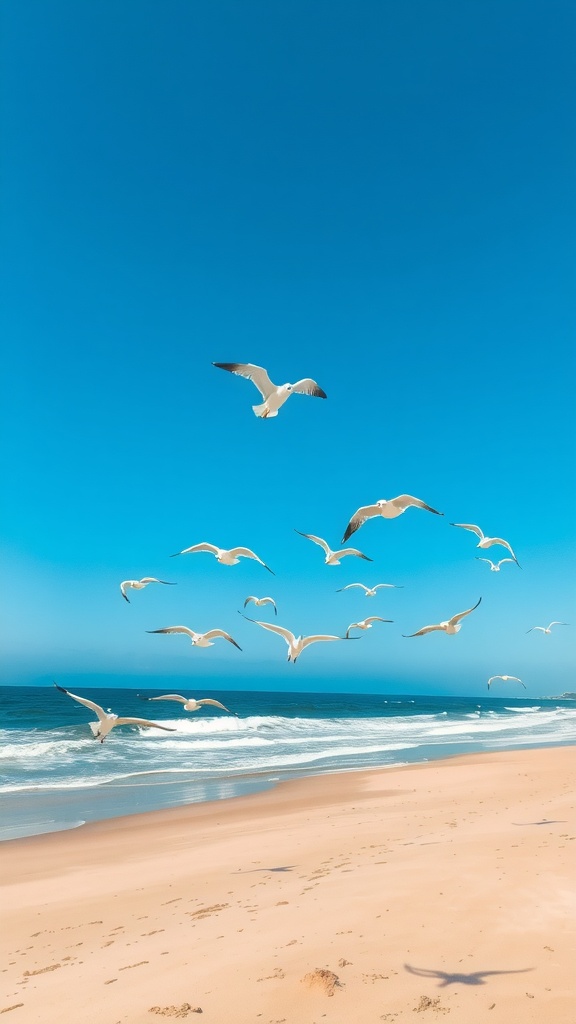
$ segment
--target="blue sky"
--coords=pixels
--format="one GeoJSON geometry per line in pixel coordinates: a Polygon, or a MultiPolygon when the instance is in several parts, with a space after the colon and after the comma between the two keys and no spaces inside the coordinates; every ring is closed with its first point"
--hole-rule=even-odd
{"type": "Polygon", "coordinates": [[[8,0],[3,9],[3,290],[0,328],[6,341],[2,393],[3,566],[2,641],[4,683],[174,680],[188,686],[341,689],[479,694],[494,673],[519,674],[535,696],[574,688],[574,624],[547,637],[525,630],[556,618],[575,624],[574,461],[575,13],[571,2],[372,2],[288,3],[93,2],[8,0]],[[285,643],[237,616],[246,595],[267,593],[277,598],[279,622],[297,633],[338,632],[368,613],[396,620],[353,643],[316,645],[294,666],[285,664],[285,643]],[[446,513],[443,519],[412,509],[395,522],[372,520],[354,537],[374,564],[349,559],[333,569],[294,529],[319,534],[335,547],[357,507],[407,491],[446,513]],[[257,420],[250,407],[260,399],[251,384],[212,367],[213,360],[263,364],[277,383],[312,375],[327,392],[327,401],[294,396],[273,421],[257,420]],[[474,535],[450,528],[449,521],[472,522],[512,543],[523,569],[506,564],[498,575],[477,560],[474,535]],[[253,547],[277,576],[251,562],[225,569],[207,554],[171,560],[170,553],[200,541],[253,547]],[[173,624],[228,629],[243,647],[242,654],[223,642],[202,652],[180,637],[147,636],[145,631],[173,624]],[[472,606],[482,596],[482,604],[454,639],[438,634],[406,641],[400,636],[472,606]],[[119,597],[119,580],[152,574],[179,584],[135,593],[129,606],[119,597]],[[356,580],[402,585],[372,601],[336,589],[356,580]]]}

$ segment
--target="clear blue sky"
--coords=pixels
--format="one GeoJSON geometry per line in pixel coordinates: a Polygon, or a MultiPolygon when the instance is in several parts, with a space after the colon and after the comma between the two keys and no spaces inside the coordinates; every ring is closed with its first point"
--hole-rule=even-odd
{"type": "Polygon", "coordinates": [[[260,2],[6,0],[3,6],[3,382],[2,682],[116,682],[174,680],[193,693],[201,686],[382,690],[483,694],[488,674],[519,674],[534,695],[574,689],[575,579],[574,368],[576,199],[575,7],[569,0],[540,0],[260,2]],[[294,666],[285,664],[285,643],[237,616],[247,594],[273,594],[280,623],[297,632],[339,632],[367,613],[395,619],[350,644],[316,645],[294,666]],[[404,492],[413,493],[447,514],[443,519],[413,509],[392,523],[374,519],[354,537],[374,565],[351,559],[327,569],[320,551],[292,530],[321,534],[335,547],[356,507],[404,492]],[[260,398],[251,384],[211,367],[214,360],[263,364],[277,383],[312,375],[329,395],[327,401],[294,396],[274,420],[256,420],[250,408],[260,398]],[[451,521],[472,522],[512,543],[523,569],[506,564],[498,575],[477,560],[474,535],[448,526],[451,521]],[[227,569],[206,554],[171,560],[170,553],[201,541],[254,547],[277,577],[251,562],[227,569]],[[223,643],[194,651],[183,637],[147,636],[145,630],[176,624],[230,630],[244,652],[223,643]],[[458,636],[400,637],[473,605],[484,600],[458,636]],[[120,598],[119,581],[150,574],[179,583],[120,598]],[[404,585],[371,601],[337,588],[355,580],[404,585]],[[554,618],[573,623],[549,636],[525,631],[554,618]]]}

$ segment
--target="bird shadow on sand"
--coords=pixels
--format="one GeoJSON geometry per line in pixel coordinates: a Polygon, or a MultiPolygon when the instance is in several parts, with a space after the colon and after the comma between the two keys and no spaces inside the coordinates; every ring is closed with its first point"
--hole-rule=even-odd
{"type": "Polygon", "coordinates": [[[527,822],[516,823],[514,822],[510,823],[516,826],[532,826],[549,825],[559,823],[566,823],[566,819],[554,819],[550,820],[546,819],[543,819],[539,821],[527,822]]]}
{"type": "Polygon", "coordinates": [[[269,873],[273,872],[277,873],[286,872],[293,870],[297,865],[289,865],[287,866],[281,866],[269,867],[255,868],[246,870],[240,869],[234,873],[255,873],[262,872],[269,873]]]}
{"type": "Polygon", "coordinates": [[[407,972],[419,977],[434,978],[439,981],[439,987],[445,987],[451,984],[463,984],[471,986],[477,986],[487,984],[485,979],[491,976],[516,973],[525,973],[534,970],[534,968],[528,968],[508,971],[498,970],[479,971],[468,973],[452,973],[436,970],[413,967],[408,964],[404,964],[404,968],[407,972]]]}

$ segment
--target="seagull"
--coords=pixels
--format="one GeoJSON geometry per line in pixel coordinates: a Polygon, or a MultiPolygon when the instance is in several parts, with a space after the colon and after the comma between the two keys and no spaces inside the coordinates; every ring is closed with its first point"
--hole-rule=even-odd
{"type": "Polygon", "coordinates": [[[88,723],[95,739],[99,739],[102,744],[105,738],[114,727],[124,725],[135,725],[144,728],[156,728],[166,731],[177,731],[173,728],[167,727],[144,719],[131,717],[120,717],[115,714],[108,712],[91,700],[76,695],[54,683],[56,688],[81,704],[94,711],[98,718],[98,722],[92,722],[88,723]]]}
{"type": "Polygon", "coordinates": [[[215,629],[202,633],[196,632],[184,626],[172,626],[145,632],[149,633],[170,634],[184,634],[190,637],[193,646],[206,647],[213,646],[212,640],[216,638],[223,638],[227,640],[240,650],[242,650],[236,642],[226,631],[219,629],[215,629]]]}
{"type": "Polygon", "coordinates": [[[188,553],[208,552],[214,555],[220,564],[229,566],[238,564],[241,557],[251,558],[263,565],[268,571],[275,575],[273,572],[252,550],[245,547],[235,547],[231,549],[223,549],[208,543],[200,543],[185,549],[170,556],[174,557],[188,553]]]}
{"type": "Polygon", "coordinates": [[[340,559],[348,555],[353,555],[369,561],[374,561],[357,549],[351,548],[342,549],[334,552],[323,539],[314,535],[305,534],[295,529],[296,533],[310,540],[321,547],[324,551],[326,556],[325,561],[325,565],[340,565],[340,559]]]}
{"type": "Polygon", "coordinates": [[[274,608],[275,615],[277,615],[277,609],[276,604],[273,598],[268,596],[266,597],[260,598],[253,596],[248,596],[245,600],[244,605],[244,609],[249,602],[253,602],[257,606],[263,606],[267,604],[271,604],[274,608]]]}
{"type": "Polygon", "coordinates": [[[477,555],[475,559],[483,561],[489,565],[491,571],[495,572],[499,572],[502,564],[507,563],[515,564],[515,559],[509,558],[504,558],[495,563],[492,560],[478,556],[477,555]]]}
{"type": "Polygon", "coordinates": [[[466,524],[450,523],[451,526],[462,528],[472,532],[480,539],[477,548],[486,549],[495,545],[501,545],[508,549],[514,562],[520,567],[515,555],[509,543],[505,540],[500,538],[486,537],[481,529],[477,526],[473,524],[466,524]]]}
{"type": "Polygon", "coordinates": [[[129,580],[123,581],[120,585],[122,595],[127,602],[130,603],[129,599],[126,594],[126,589],[129,588],[136,590],[144,589],[149,583],[159,583],[165,585],[177,585],[151,577],[145,577],[140,580],[129,580]]]}
{"type": "Polygon", "coordinates": [[[380,516],[386,519],[392,519],[402,515],[410,506],[421,508],[437,515],[444,515],[417,498],[407,494],[403,494],[391,499],[380,499],[375,504],[359,508],[352,517],[347,527],[342,540],[342,544],[370,518],[380,516]]]}
{"type": "Polygon", "coordinates": [[[305,637],[301,636],[296,637],[292,632],[287,629],[273,624],[251,619],[246,616],[242,616],[265,629],[274,632],[283,637],[288,646],[288,661],[293,661],[295,665],[297,659],[304,649],[314,643],[324,641],[333,641],[347,639],[342,637],[333,635],[313,635],[305,637]]]}
{"type": "Polygon", "coordinates": [[[548,625],[548,627],[543,627],[539,626],[531,627],[532,628],[526,632],[528,633],[531,631],[536,630],[541,631],[546,634],[551,634],[552,626],[557,625],[569,625],[569,624],[555,620],[548,625]]]}
{"type": "Polygon", "coordinates": [[[352,629],[357,629],[366,630],[372,628],[372,623],[376,621],[392,623],[395,620],[389,620],[376,616],[370,616],[359,622],[350,623],[345,635],[346,640],[350,638],[349,634],[352,629]]]}
{"type": "Polygon", "coordinates": [[[309,378],[304,378],[293,384],[289,383],[278,386],[271,382],[267,372],[264,368],[253,364],[231,363],[212,363],[217,367],[252,381],[259,391],[265,401],[260,405],[252,406],[255,416],[262,418],[268,418],[277,417],[279,409],[288,399],[292,393],[303,394],[326,399],[326,394],[315,381],[309,378]]]}
{"type": "Polygon", "coordinates": [[[376,597],[376,591],[381,588],[390,588],[403,589],[402,585],[399,587],[396,585],[380,583],[371,588],[368,587],[361,583],[351,583],[342,588],[340,588],[335,592],[342,592],[351,588],[358,587],[364,590],[366,597],[376,597]]]}
{"type": "Polygon", "coordinates": [[[476,609],[483,598],[480,598],[478,602],[471,608],[461,613],[456,614],[453,617],[438,624],[425,626],[413,634],[402,636],[409,637],[421,636],[434,631],[442,631],[449,635],[455,635],[461,628],[460,620],[476,609]]]}
{"type": "Polygon", "coordinates": [[[203,705],[211,705],[219,708],[238,717],[237,713],[231,711],[224,705],[215,699],[205,698],[198,700],[174,694],[168,694],[166,695],[151,697],[146,697],[139,695],[140,699],[151,701],[166,700],[177,701],[183,705],[183,709],[190,712],[200,710],[203,705]]]}
{"type": "Polygon", "coordinates": [[[504,681],[516,681],[522,685],[526,690],[526,687],[522,680],[517,677],[512,676],[508,675],[493,675],[488,681],[487,685],[489,690],[492,682],[497,679],[501,679],[504,681]]]}

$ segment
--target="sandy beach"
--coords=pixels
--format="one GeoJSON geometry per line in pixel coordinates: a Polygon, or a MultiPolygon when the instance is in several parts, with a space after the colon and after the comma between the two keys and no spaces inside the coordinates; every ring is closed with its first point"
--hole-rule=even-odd
{"type": "Polygon", "coordinates": [[[455,1022],[574,1024],[575,1014],[576,895],[575,748],[565,747],[472,755],[422,765],[317,777],[285,783],[264,794],[93,823],[75,830],[1,843],[2,975],[0,1010],[7,1021],[150,1024],[159,1017],[241,1024],[335,1024],[449,1019],[455,1022]]]}

